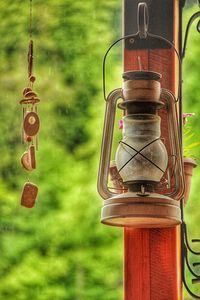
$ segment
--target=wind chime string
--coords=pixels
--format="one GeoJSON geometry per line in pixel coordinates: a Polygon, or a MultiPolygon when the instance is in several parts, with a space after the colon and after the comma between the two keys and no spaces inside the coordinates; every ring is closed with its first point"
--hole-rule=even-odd
{"type": "Polygon", "coordinates": [[[34,1],[30,0],[30,6],[29,23],[29,41],[28,58],[28,81],[31,88],[33,88],[33,83],[34,83],[36,79],[34,75],[33,77],[33,62],[34,56],[33,52],[34,48],[34,45],[32,37],[33,33],[33,2],[34,1]]]}
{"type": "Polygon", "coordinates": [[[30,40],[32,39],[32,35],[33,27],[32,29],[33,17],[33,4],[32,0],[30,0],[30,8],[29,23],[29,30],[30,40]]]}

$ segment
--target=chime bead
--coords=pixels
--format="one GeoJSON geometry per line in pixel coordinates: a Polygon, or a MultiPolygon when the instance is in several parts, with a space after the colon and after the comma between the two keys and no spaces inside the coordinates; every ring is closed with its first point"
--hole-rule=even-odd
{"type": "Polygon", "coordinates": [[[25,95],[24,94],[25,98],[32,98],[37,97],[37,93],[31,90],[32,91],[28,91],[25,95]]]}
{"type": "Polygon", "coordinates": [[[35,82],[36,78],[35,76],[31,75],[29,78],[30,82],[33,82],[31,83],[35,82]]]}
{"type": "Polygon", "coordinates": [[[31,91],[33,90],[29,87],[25,87],[23,91],[23,95],[26,96],[24,95],[31,91]]]}
{"type": "Polygon", "coordinates": [[[32,137],[28,136],[27,135],[26,140],[27,142],[31,142],[32,141],[32,137]]]}

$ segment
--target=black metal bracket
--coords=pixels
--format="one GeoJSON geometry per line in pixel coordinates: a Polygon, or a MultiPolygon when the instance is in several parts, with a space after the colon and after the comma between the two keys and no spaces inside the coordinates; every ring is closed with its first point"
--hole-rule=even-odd
{"type": "Polygon", "coordinates": [[[119,42],[124,41],[133,41],[133,44],[138,43],[145,41],[149,47],[146,49],[151,49],[149,48],[151,44],[152,43],[157,42],[160,44],[166,45],[165,48],[172,48],[174,51],[177,57],[179,64],[179,74],[178,87],[178,91],[176,99],[176,102],[178,102],[180,98],[181,84],[181,76],[182,72],[181,69],[181,65],[182,61],[178,51],[174,45],[175,44],[161,35],[154,34],[150,33],[149,28],[149,11],[146,2],[139,2],[137,10],[137,28],[136,32],[129,35],[126,35],[122,37],[117,40],[109,47],[104,56],[103,63],[103,92],[105,101],[107,101],[106,88],[106,63],[107,57],[110,52],[114,46],[116,46],[119,42]]]}
{"type": "MultiPolygon", "coordinates": [[[[184,220],[183,203],[183,199],[181,202],[182,219],[181,232],[181,237],[182,257],[182,280],[187,291],[190,296],[195,299],[200,299],[200,295],[198,295],[191,291],[191,290],[187,283],[185,271],[185,267],[187,266],[187,267],[190,272],[194,277],[192,280],[192,284],[196,284],[200,283],[200,274],[198,274],[192,269],[199,266],[200,266],[200,262],[197,262],[193,263],[193,268],[191,267],[188,255],[188,252],[192,253],[193,255],[198,256],[200,255],[200,251],[194,251],[189,242],[187,228],[186,222],[185,224],[184,220]]],[[[193,238],[192,243],[200,243],[200,239],[194,239],[193,238]]]]}
{"type": "MultiPolygon", "coordinates": [[[[188,252],[196,256],[200,256],[200,251],[196,251],[192,248],[188,238],[187,226],[185,222],[184,221],[184,210],[183,199],[181,202],[182,219],[181,232],[182,254],[182,280],[186,289],[188,293],[191,297],[196,299],[200,299],[200,295],[198,295],[191,291],[190,287],[188,285],[186,280],[185,267],[186,265],[190,272],[194,277],[192,280],[192,284],[199,284],[200,282],[200,274],[198,274],[192,269],[200,266],[200,261],[192,263],[193,267],[194,268],[191,267],[188,255],[188,252]]],[[[190,18],[187,25],[185,34],[184,41],[181,53],[181,58],[182,62],[185,57],[190,29],[194,22],[195,21],[199,18],[199,20],[196,27],[198,32],[200,33],[200,11],[199,11],[195,13],[190,17],[190,18]]],[[[200,239],[192,239],[192,244],[195,243],[199,243],[200,246],[200,239]]],[[[186,1],[182,1],[183,6],[184,6],[186,1]]],[[[198,0],[198,3],[200,7],[200,0],[198,0]]]]}
{"type": "MultiPolygon", "coordinates": [[[[149,12],[150,19],[149,26],[149,31],[155,34],[163,37],[173,43],[173,0],[167,0],[163,1],[157,0],[152,1],[148,0],[141,1],[147,4],[149,12]]],[[[126,36],[132,34],[133,32],[137,32],[138,27],[137,16],[138,6],[141,0],[124,0],[124,35],[126,36]]],[[[139,39],[135,40],[130,38],[125,41],[125,48],[130,50],[141,49],[148,49],[167,48],[171,48],[169,44],[164,43],[163,41],[157,40],[145,40],[139,39]]]]}
{"type": "MultiPolygon", "coordinates": [[[[185,6],[186,2],[186,0],[180,0],[180,2],[183,8],[185,6]]],[[[197,0],[197,2],[200,8],[200,0],[197,0]]]]}
{"type": "MultiPolygon", "coordinates": [[[[184,239],[186,247],[192,254],[200,256],[198,255],[200,255],[200,251],[198,252],[193,250],[190,245],[188,237],[187,226],[185,222],[182,223],[182,228],[184,236],[184,239]]],[[[195,243],[200,242],[200,240],[198,239],[192,239],[192,243],[195,243]]]]}
{"type": "Polygon", "coordinates": [[[180,3],[182,7],[184,7],[186,2],[186,0],[180,0],[180,3]]]}
{"type": "Polygon", "coordinates": [[[186,53],[188,38],[190,30],[191,27],[195,20],[197,20],[199,17],[199,20],[197,24],[197,28],[196,26],[198,32],[200,33],[200,11],[199,11],[195,13],[194,13],[189,20],[186,28],[185,36],[183,45],[182,54],[181,56],[183,60],[184,58],[186,53]]]}

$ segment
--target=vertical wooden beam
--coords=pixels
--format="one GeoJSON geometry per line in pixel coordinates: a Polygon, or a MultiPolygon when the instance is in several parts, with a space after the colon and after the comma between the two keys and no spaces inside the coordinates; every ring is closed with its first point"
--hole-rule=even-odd
{"type": "MultiPolygon", "coordinates": [[[[135,229],[125,228],[124,233],[124,286],[125,300],[182,300],[181,268],[181,259],[180,255],[181,251],[180,240],[180,227],[175,228],[159,229],[135,229]]],[[[173,49],[131,50],[124,49],[124,70],[138,70],[138,65],[137,56],[141,57],[144,69],[161,73],[163,76],[162,83],[162,87],[172,90],[174,93],[177,92],[177,86],[175,84],[177,77],[177,66],[175,56],[173,49]]],[[[179,48],[179,0],[174,0],[174,5],[173,12],[174,26],[173,31],[175,46],[179,48]]],[[[166,125],[166,115],[162,115],[162,136],[165,137],[166,125]]]]}

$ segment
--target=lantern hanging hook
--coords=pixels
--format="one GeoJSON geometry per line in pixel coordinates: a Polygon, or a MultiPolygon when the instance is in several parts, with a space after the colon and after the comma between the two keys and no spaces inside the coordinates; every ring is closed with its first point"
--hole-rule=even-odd
{"type": "Polygon", "coordinates": [[[138,4],[138,13],[137,17],[138,29],[138,33],[140,38],[143,39],[147,38],[148,33],[149,21],[149,15],[148,8],[146,3],[143,2],[138,4]]]}

